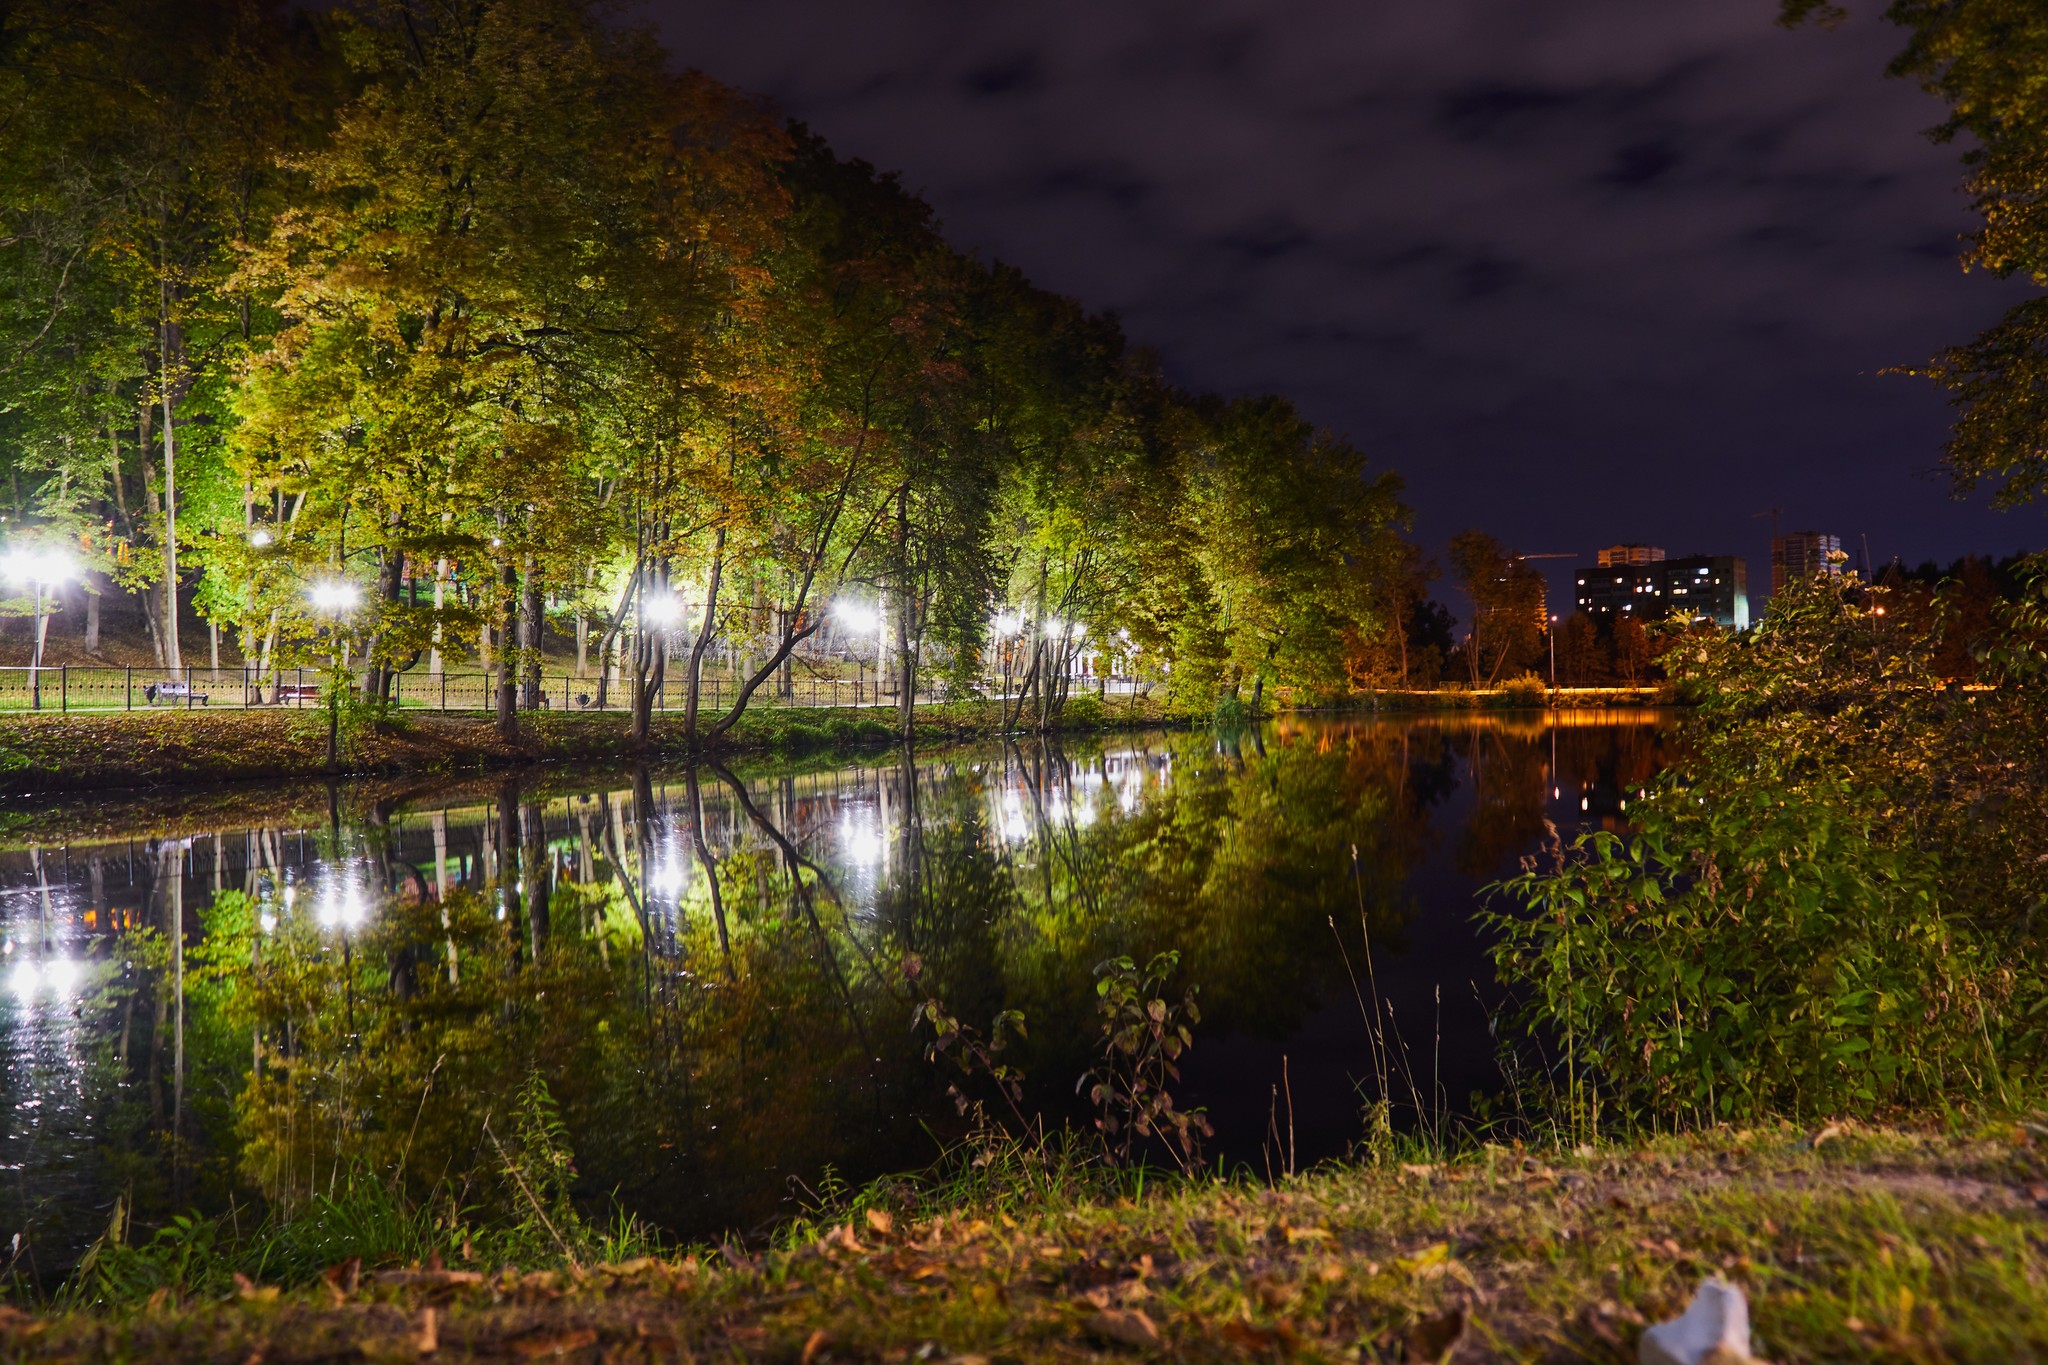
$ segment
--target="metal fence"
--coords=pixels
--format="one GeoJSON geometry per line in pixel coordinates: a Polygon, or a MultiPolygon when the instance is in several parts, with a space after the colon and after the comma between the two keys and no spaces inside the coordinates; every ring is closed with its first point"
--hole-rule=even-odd
{"type": "MultiPolygon", "coordinates": [[[[57,713],[218,708],[317,708],[326,704],[329,673],[327,669],[163,668],[53,665],[40,668],[0,667],[0,712],[44,711],[57,713]]],[[[489,712],[496,704],[497,674],[484,672],[407,672],[392,676],[392,703],[404,709],[439,712],[489,712]]],[[[749,706],[832,709],[898,705],[901,690],[869,677],[843,678],[812,676],[793,678],[786,693],[772,681],[755,689],[749,706]]],[[[596,676],[544,678],[540,698],[543,709],[571,711],[631,710],[632,679],[614,679],[601,692],[596,676]]],[[[700,682],[699,709],[715,715],[734,703],[742,684],[733,678],[711,676],[700,682]]],[[[656,711],[682,710],[687,702],[687,683],[672,677],[665,680],[654,703],[656,711]]],[[[933,705],[948,699],[944,683],[931,679],[917,688],[916,703],[933,705]]],[[[364,680],[360,671],[351,677],[350,688],[359,692],[364,680]]]]}

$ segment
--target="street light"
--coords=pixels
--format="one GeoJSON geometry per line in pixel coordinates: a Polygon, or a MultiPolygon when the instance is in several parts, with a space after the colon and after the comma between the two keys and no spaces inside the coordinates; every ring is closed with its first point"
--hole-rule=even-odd
{"type": "Polygon", "coordinates": [[[46,594],[48,590],[69,580],[76,573],[76,566],[69,555],[57,549],[17,546],[10,549],[0,563],[0,569],[12,582],[33,584],[35,599],[35,622],[33,651],[30,677],[33,709],[40,709],[40,675],[47,631],[46,594]]]}
{"type": "Polygon", "coordinates": [[[1556,613],[1549,616],[1550,628],[1548,632],[1550,679],[1550,687],[1554,694],[1557,687],[1555,649],[1555,636],[1558,619],[1556,613]]]}
{"type": "MultiPolygon", "coordinates": [[[[352,609],[360,599],[359,588],[344,580],[324,580],[312,584],[308,591],[308,600],[316,611],[326,616],[337,617],[352,609]]],[[[339,641],[339,648],[330,654],[335,674],[330,687],[329,712],[330,721],[327,748],[327,766],[333,769],[338,759],[338,716],[340,689],[344,684],[347,642],[336,632],[329,638],[339,641]]]]}
{"type": "Polygon", "coordinates": [[[247,540],[252,547],[260,549],[265,548],[272,544],[273,538],[271,533],[265,528],[257,527],[249,533],[247,540]]]}
{"type": "Polygon", "coordinates": [[[659,628],[667,628],[678,621],[682,614],[682,602],[672,593],[656,593],[646,597],[642,604],[642,617],[645,622],[659,628]]]}
{"type": "MultiPolygon", "coordinates": [[[[886,629],[886,613],[876,606],[850,601],[834,604],[833,613],[848,632],[851,642],[871,634],[874,638],[877,657],[878,683],[878,702],[879,698],[881,667],[880,644],[886,629]]],[[[865,690],[865,658],[857,653],[853,656],[857,667],[856,692],[856,706],[862,704],[865,690]]]]}

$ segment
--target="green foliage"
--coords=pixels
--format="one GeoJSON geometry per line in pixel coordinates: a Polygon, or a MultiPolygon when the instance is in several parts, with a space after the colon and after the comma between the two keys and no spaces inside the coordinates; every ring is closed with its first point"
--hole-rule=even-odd
{"type": "Polygon", "coordinates": [[[1232,693],[1219,698],[1214,705],[1211,721],[1217,728],[1225,730],[1239,730],[1253,723],[1254,719],[1249,706],[1239,697],[1232,693]]]}
{"type": "Polygon", "coordinates": [[[1090,694],[1070,696],[1062,710],[1061,717],[1063,726],[1070,729],[1085,730],[1102,728],[1105,721],[1105,708],[1101,698],[1090,694]]]}
{"type": "Polygon", "coordinates": [[[1549,689],[1545,681],[1533,674],[1524,674],[1507,680],[1500,688],[1500,703],[1508,708],[1523,709],[1544,707],[1548,703],[1549,689]]]}
{"type": "MultiPolygon", "coordinates": [[[[2028,969],[2048,925],[2048,702],[2039,677],[2005,667],[1972,693],[1947,685],[1931,667],[1940,627],[1918,629],[1851,578],[1792,585],[1749,636],[1682,635],[1662,660],[1697,703],[1678,763],[1631,810],[1633,834],[1587,833],[1500,887],[1518,908],[1486,916],[1501,937],[1494,953],[1503,980],[1521,989],[1529,1019],[1558,1054],[1544,1078],[1575,1125],[1606,1116],[1644,1124],[1857,1114],[2019,1102],[2048,1079],[2048,984],[2028,969]]],[[[2023,646],[2039,629],[2022,608],[2005,618],[2009,641],[2023,646]]]]}
{"type": "Polygon", "coordinates": [[[1178,1109],[1169,1087],[1179,1081],[1179,1059],[1193,1043],[1192,1027],[1201,1021],[1194,986],[1187,987],[1178,1003],[1169,1002],[1162,992],[1179,965],[1180,953],[1171,950],[1157,954],[1142,969],[1127,955],[1107,960],[1096,967],[1096,988],[1103,1052],[1099,1065],[1081,1079],[1097,1112],[1096,1126],[1113,1160],[1128,1165],[1141,1142],[1157,1140],[1185,1174],[1201,1166],[1200,1139],[1214,1134],[1203,1110],[1178,1109]]]}
{"type": "MultiPolygon", "coordinates": [[[[2039,76],[2048,66],[2048,14],[2030,0],[1891,0],[1884,13],[1909,34],[1890,74],[1913,77],[1948,106],[1949,116],[1929,132],[1936,141],[1961,144],[1966,189],[1981,220],[1981,228],[1965,239],[1964,264],[2004,278],[2029,280],[2036,290],[2048,286],[2048,198],[2041,193],[2042,167],[2048,156],[2048,92],[2039,76]]],[[[2048,299],[2036,293],[2015,303],[1998,322],[1970,341],[1944,350],[1921,371],[1947,389],[1958,414],[1943,455],[1959,494],[1986,482],[1995,484],[1994,504],[2017,507],[2048,492],[2048,299]]],[[[1830,0],[1781,0],[1781,16],[1790,25],[1809,18],[1837,19],[1844,11],[1830,0]]]]}

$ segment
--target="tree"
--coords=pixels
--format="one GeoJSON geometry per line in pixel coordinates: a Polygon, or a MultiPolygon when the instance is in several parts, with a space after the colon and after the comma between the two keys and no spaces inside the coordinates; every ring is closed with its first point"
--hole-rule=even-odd
{"type": "Polygon", "coordinates": [[[1647,628],[1630,613],[1625,613],[1615,619],[1613,630],[1614,665],[1630,686],[1638,686],[1654,652],[1647,628]]]}
{"type": "Polygon", "coordinates": [[[1464,646],[1468,676],[1473,685],[1491,685],[1502,677],[1519,673],[1534,665],[1542,640],[1543,579],[1520,556],[1483,531],[1469,530],[1452,537],[1449,548],[1453,576],[1473,605],[1473,621],[1464,646]]]}
{"type": "MultiPolygon", "coordinates": [[[[2048,13],[2030,0],[1891,0],[1885,15],[1908,32],[1907,44],[1890,65],[1891,74],[1913,77],[1947,104],[1951,114],[1930,133],[1937,142],[1964,141],[1965,186],[1983,223],[1963,252],[1964,266],[2048,288],[2048,199],[2040,191],[2043,164],[2048,164],[2048,90],[2039,75],[2048,65],[2048,13]]],[[[2009,507],[2028,502],[2048,491],[2048,296],[2025,298],[1976,339],[1941,352],[1921,372],[1947,389],[1958,412],[1944,458],[1959,496],[1983,482],[1996,483],[1995,504],[2009,507]]],[[[1839,18],[1843,10],[1828,0],[1782,0],[1783,22],[1839,18]]]]}
{"type": "Polygon", "coordinates": [[[210,0],[194,3],[31,0],[11,8],[0,28],[0,90],[11,113],[0,173],[0,338],[0,409],[15,416],[23,472],[38,481],[34,513],[89,544],[89,564],[141,593],[158,662],[180,667],[179,602],[193,550],[217,520],[238,520],[244,499],[217,459],[239,359],[269,322],[264,298],[234,284],[237,243],[262,235],[293,179],[283,166],[327,108],[329,88],[305,27],[271,4],[210,0]]]}
{"type": "Polygon", "coordinates": [[[1608,658],[1596,625],[1584,611],[1578,611],[1564,621],[1558,629],[1557,651],[1558,667],[1563,678],[1574,685],[1589,685],[1606,681],[1608,676],[1608,658]]]}

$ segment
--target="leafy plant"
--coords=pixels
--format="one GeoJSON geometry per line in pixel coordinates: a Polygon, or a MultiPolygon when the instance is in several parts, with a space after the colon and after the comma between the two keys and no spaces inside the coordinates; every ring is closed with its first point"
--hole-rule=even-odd
{"type": "Polygon", "coordinates": [[[1192,1027],[1201,1020],[1193,986],[1188,987],[1177,1005],[1164,998],[1164,987],[1180,964],[1178,951],[1161,952],[1141,969],[1128,955],[1111,958],[1096,967],[1098,1006],[1104,1048],[1101,1064],[1083,1076],[1077,1088],[1085,1086],[1098,1114],[1096,1125],[1112,1158],[1128,1165],[1140,1140],[1157,1138],[1185,1173],[1201,1165],[1200,1139],[1214,1134],[1203,1111],[1178,1109],[1168,1086],[1179,1082],[1178,1060],[1193,1043],[1192,1027]]]}
{"type": "MultiPolygon", "coordinates": [[[[1588,832],[1499,886],[1515,909],[1485,916],[1500,936],[1494,953],[1501,978],[1522,993],[1526,1020],[1557,1055],[1543,1075],[1561,1117],[1580,1132],[1613,1118],[1655,1124],[1854,1114],[2019,1101],[2048,1075],[2048,987],[2025,965],[2038,954],[2048,882],[2048,699],[2036,674],[1995,666],[1970,693],[1949,685],[1931,666],[1944,620],[1914,626],[1851,576],[1798,584],[1774,598],[1764,623],[1748,636],[1685,634],[1667,646],[1662,662],[1697,705],[1677,764],[1631,809],[1632,833],[1588,832]]],[[[2005,654],[2023,656],[2036,631],[2023,606],[2004,621],[2005,654]]]]}

